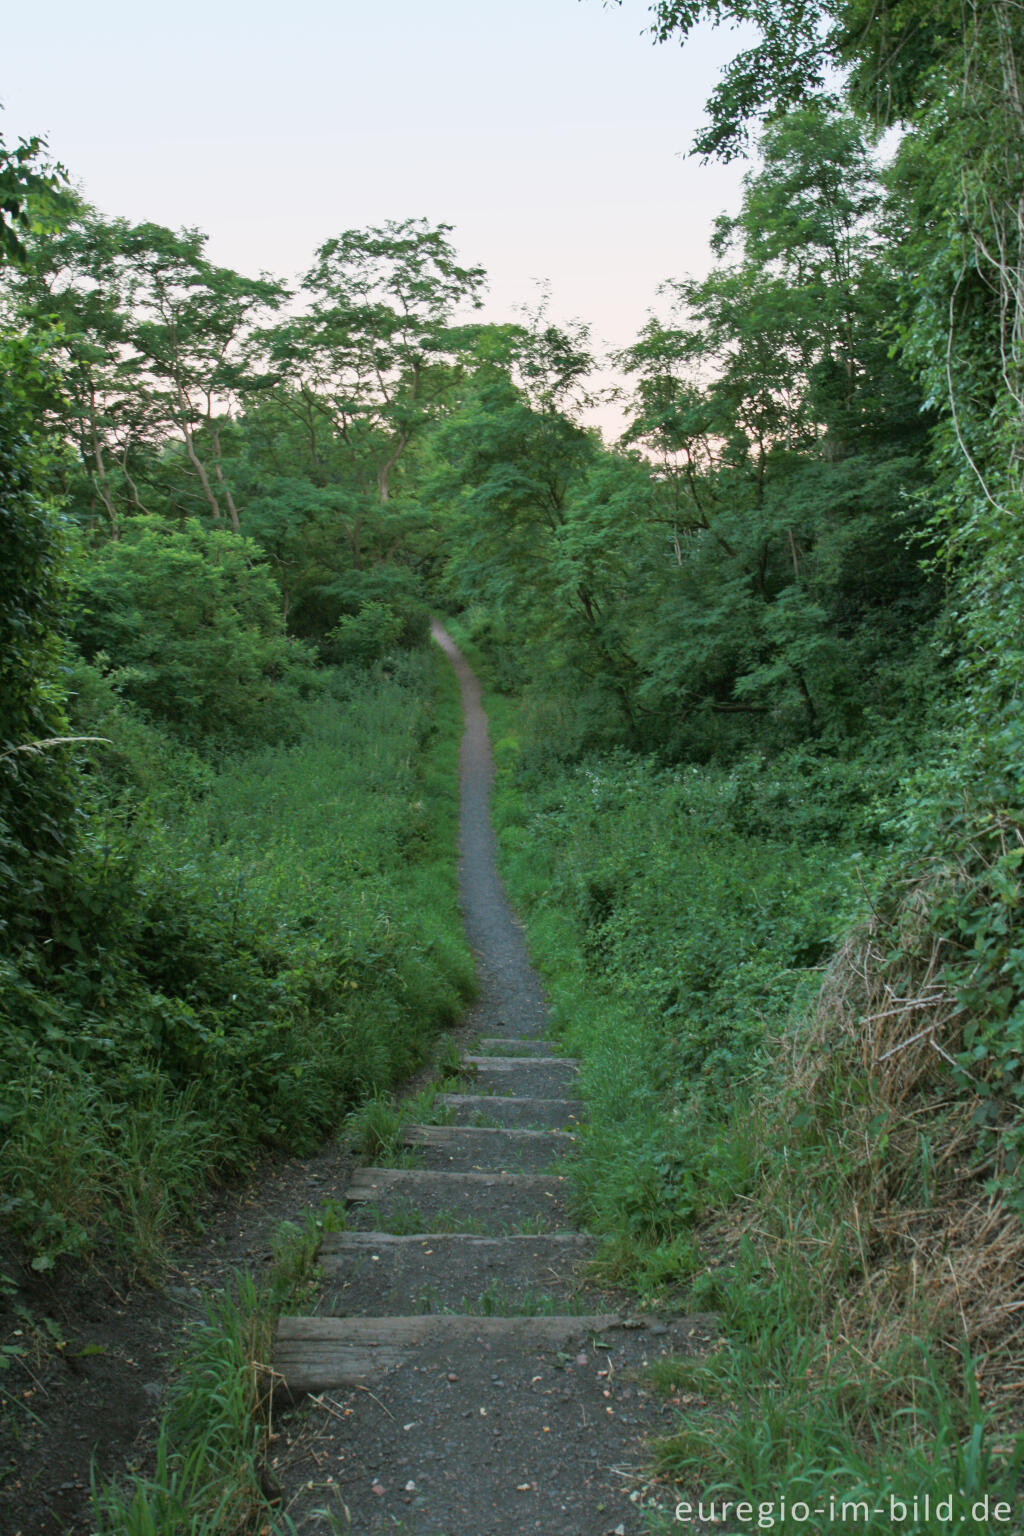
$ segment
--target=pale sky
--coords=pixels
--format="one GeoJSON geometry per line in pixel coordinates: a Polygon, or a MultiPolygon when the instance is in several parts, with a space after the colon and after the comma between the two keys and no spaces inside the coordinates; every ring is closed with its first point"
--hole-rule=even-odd
{"type": "Polygon", "coordinates": [[[158,7],[134,0],[50,0],[44,8],[8,7],[0,43],[0,129],[8,143],[37,132],[104,213],[206,230],[212,259],[246,272],[297,277],[320,242],[344,230],[412,216],[452,224],[459,256],[490,274],[485,318],[506,319],[515,305],[534,300],[536,280],[551,283],[553,319],[586,319],[600,348],[629,345],[651,308],[659,281],[708,269],[707,238],[715,214],[736,206],[742,166],[703,165],[685,155],[721,65],[740,45],[735,31],[704,31],[686,46],[654,45],[643,33],[649,18],[646,0],[608,9],[598,0],[398,0],[375,7],[367,0],[179,0],[158,7]]]}

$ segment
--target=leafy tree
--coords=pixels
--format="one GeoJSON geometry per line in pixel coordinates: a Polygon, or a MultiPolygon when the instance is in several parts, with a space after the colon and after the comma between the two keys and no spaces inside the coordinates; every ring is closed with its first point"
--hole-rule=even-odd
{"type": "Polygon", "coordinates": [[[102,508],[110,534],[117,538],[124,515],[166,509],[202,513],[240,530],[239,509],[223,465],[222,434],[226,410],[265,381],[247,344],[255,323],[281,306],[286,290],[272,279],[249,279],[210,262],[204,252],[206,237],[194,230],[176,233],[156,225],[105,220],[87,209],[57,235],[36,243],[16,296],[22,318],[30,324],[58,323],[68,389],[58,424],[76,440],[89,494],[102,508]]]}
{"type": "Polygon", "coordinates": [[[123,248],[132,281],[133,321],[130,339],[142,365],[141,388],[159,419],[180,437],[212,518],[217,522],[226,514],[235,533],[240,530],[239,513],[222,468],[220,409],[259,384],[245,342],[257,321],[278,308],[286,295],[283,285],[269,278],[251,279],[208,262],[203,249],[207,238],[194,229],[175,234],[158,226],[147,224],[125,230],[123,248]]]}
{"type": "Polygon", "coordinates": [[[767,716],[813,732],[848,730],[867,700],[881,701],[869,681],[891,648],[928,617],[934,604],[905,539],[903,498],[921,479],[925,426],[918,394],[879,336],[879,316],[897,305],[898,283],[881,245],[876,220],[879,191],[857,124],[829,103],[816,101],[769,125],[762,142],[763,166],[746,178],[740,214],[718,222],[714,247],[721,261],[706,279],[666,284],[676,302],[675,325],[653,320],[619,362],[638,380],[634,419],[625,437],[657,458],[657,518],[671,530],[671,571],[652,587],[652,619],[635,652],[652,683],[686,715],[700,707],[730,714],[767,716]]]}
{"type": "Polygon", "coordinates": [[[108,542],[84,563],[78,580],[75,636],[86,658],[106,667],[117,690],[151,718],[190,742],[242,744],[286,739],[296,728],[295,702],[312,685],[308,652],[285,636],[276,586],[254,543],[229,531],[212,529],[191,519],[180,529],[156,517],[137,517],[126,524],[120,540],[108,542]]]}
{"type": "Polygon", "coordinates": [[[26,239],[36,230],[56,226],[70,208],[71,200],[67,187],[67,176],[63,165],[48,163],[43,157],[47,142],[39,136],[19,140],[17,148],[9,149],[0,134],[0,266],[10,263],[21,265],[26,257],[26,239]]]}
{"type": "Polygon", "coordinates": [[[348,458],[374,486],[381,505],[389,502],[393,472],[411,442],[437,415],[450,395],[452,363],[459,355],[459,333],[453,324],[459,309],[477,307],[484,276],[482,269],[461,266],[447,237],[451,226],[429,226],[425,220],[407,220],[361,231],[349,231],[322,244],[301,286],[310,297],[310,314],[287,321],[272,335],[272,353],[296,383],[298,400],[327,414],[348,458]]]}

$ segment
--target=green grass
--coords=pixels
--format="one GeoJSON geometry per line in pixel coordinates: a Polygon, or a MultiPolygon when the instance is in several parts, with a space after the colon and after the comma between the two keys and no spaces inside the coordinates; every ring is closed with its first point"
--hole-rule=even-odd
{"type": "MultiPolygon", "coordinates": [[[[567,765],[530,737],[515,701],[491,694],[488,703],[499,769],[495,804],[502,872],[553,1003],[553,1030],[583,1062],[581,1084],[589,1115],[573,1165],[578,1217],[604,1240],[594,1275],[632,1290],[642,1305],[718,1312],[724,1339],[711,1361],[668,1371],[684,1398],[677,1429],[652,1452],[669,1496],[790,1500],[874,1490],[879,1504],[962,1488],[1020,1504],[1023,1449],[1008,1399],[981,1390],[978,1371],[991,1383],[993,1355],[965,1350],[957,1305],[962,1298],[975,1329],[982,1297],[961,1293],[939,1241],[949,1226],[947,1257],[961,1266],[971,1240],[955,1231],[967,1196],[929,1148],[947,1145],[941,1101],[888,1104],[866,1077],[856,1027],[845,1044],[820,1023],[825,969],[862,902],[870,870],[842,829],[841,806],[797,805],[799,836],[765,830],[799,779],[772,785],[772,769],[667,768],[623,754],[567,765]],[[827,844],[814,841],[826,823],[839,828],[827,844]]],[[[901,1531],[939,1536],[965,1527],[911,1514],[901,1531]]],[[[786,1535],[809,1526],[789,1517],[772,1527],[786,1535]]],[[[651,1510],[652,1529],[678,1529],[651,1510]]],[[[998,1327],[991,1323],[988,1349],[998,1355],[998,1327]]],[[[971,1529],[1007,1529],[985,1520],[971,1529]]]]}
{"type": "MultiPolygon", "coordinates": [[[[580,1139],[575,1173],[587,1222],[599,1232],[645,1247],[679,1238],[708,1201],[701,1169],[709,1168],[707,1115],[719,1123],[728,1105],[743,1101],[764,1072],[774,1041],[784,1029],[796,1001],[814,990],[819,960],[841,928],[849,881],[833,856],[722,833],[709,787],[638,761],[617,759],[549,774],[499,777],[497,808],[504,877],[526,918],[532,950],[549,986],[556,1027],[570,1053],[582,1056],[581,1086],[591,1120],[580,1139]]],[[[755,1151],[731,1137],[731,1164],[716,1156],[714,1176],[740,1191],[750,1179],[755,1151]]]]}
{"type": "Polygon", "coordinates": [[[452,1123],[454,1113],[449,1106],[438,1103],[438,1089],[431,1083],[419,1092],[406,1098],[378,1093],[367,1099],[346,1117],[344,1129],[355,1151],[369,1164],[388,1166],[418,1166],[415,1162],[405,1164],[401,1161],[411,1149],[404,1145],[405,1129],[411,1125],[446,1125],[452,1123]]]}
{"type": "Polygon", "coordinates": [[[266,1474],[273,1380],[269,1367],[275,1323],[281,1311],[302,1309],[319,1288],[315,1256],[323,1232],[343,1229],[345,1216],[335,1202],[328,1202],[300,1223],[283,1223],[273,1239],[273,1263],[269,1277],[259,1286],[248,1276],[236,1274],[225,1293],[206,1297],[204,1319],[192,1328],[172,1381],[170,1399],[162,1418],[150,1468],[127,1479],[93,1485],[93,1502],[96,1536],[245,1536],[258,1530],[262,1536],[287,1536],[295,1527],[274,1508],[272,1486],[266,1474]]]}
{"type": "Polygon", "coordinates": [[[443,657],[430,650],[369,673],[350,668],[305,707],[305,732],[294,746],[265,748],[205,766],[118,706],[104,724],[119,754],[102,809],[108,843],[83,850],[77,899],[83,908],[61,972],[45,979],[0,963],[0,1221],[31,1249],[37,1268],[101,1248],[129,1267],[154,1273],[172,1227],[192,1207],[198,1190],[222,1169],[247,1165],[262,1145],[308,1153],[360,1099],[384,1092],[428,1057],[440,1032],[458,1016],[473,987],[473,966],[462,932],[456,881],[457,753],[461,719],[456,683],[443,657]]]}

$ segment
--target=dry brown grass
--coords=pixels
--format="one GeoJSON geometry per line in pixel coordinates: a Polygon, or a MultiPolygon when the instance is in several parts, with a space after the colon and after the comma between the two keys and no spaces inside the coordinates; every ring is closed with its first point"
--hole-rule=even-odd
{"type": "Polygon", "coordinates": [[[964,960],[953,942],[936,934],[930,915],[937,893],[967,873],[952,866],[907,884],[891,914],[876,913],[846,939],[824,976],[811,1026],[785,1044],[788,1088],[781,1116],[776,1114],[776,1141],[801,1112],[812,1119],[811,1142],[821,1157],[776,1158],[741,1225],[770,1263],[799,1249],[821,1283],[820,1326],[829,1353],[846,1352],[896,1399],[906,1394],[906,1346],[909,1340],[932,1337],[958,1360],[967,1344],[984,1397],[999,1401],[1024,1392],[1024,1226],[992,1186],[993,1158],[980,1155],[975,1114],[981,1099],[955,1063],[967,1017],[950,980],[951,963],[964,960]]]}

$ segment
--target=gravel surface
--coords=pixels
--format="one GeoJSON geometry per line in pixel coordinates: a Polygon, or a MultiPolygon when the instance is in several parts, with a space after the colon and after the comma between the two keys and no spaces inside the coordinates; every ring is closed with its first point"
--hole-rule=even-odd
{"type": "Polygon", "coordinates": [[[535,1129],[574,1124],[581,1105],[555,1105],[575,1092],[577,1063],[546,1060],[544,993],[498,879],[488,807],[492,770],[479,686],[451,639],[436,625],[435,638],[452,660],[461,685],[466,727],[461,753],[461,893],[466,927],[477,961],[481,995],[468,1023],[487,1043],[466,1059],[468,1097],[451,1100],[463,1124],[507,1104],[506,1132],[447,1129],[420,1169],[359,1169],[349,1193],[362,1232],[343,1234],[325,1243],[326,1282],[320,1317],[283,1322],[274,1363],[284,1382],[313,1394],[280,1421],[271,1467],[299,1533],[408,1533],[412,1536],[641,1536],[652,1506],[671,1508],[672,1491],[658,1487],[647,1474],[651,1436],[670,1430],[675,1409],[648,1390],[646,1370],[655,1360],[703,1353],[715,1337],[714,1318],[631,1318],[625,1298],[588,1284],[585,1265],[594,1245],[582,1232],[565,1237],[511,1235],[517,1227],[573,1232],[570,1180],[571,1139],[536,1138],[535,1129]],[[461,1170],[532,1165],[545,1158],[548,1177],[461,1170]]]}

